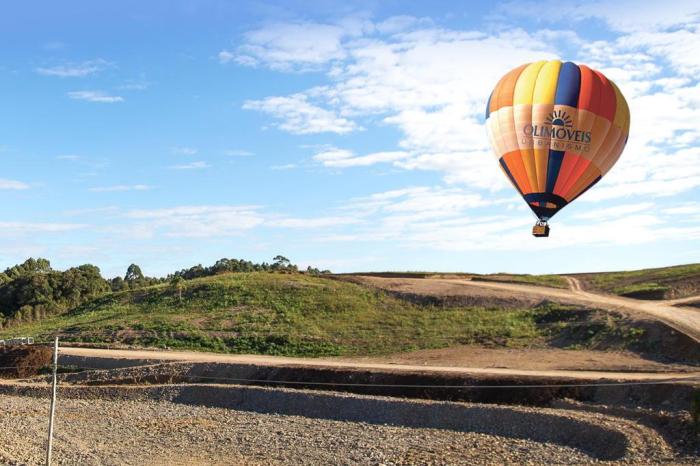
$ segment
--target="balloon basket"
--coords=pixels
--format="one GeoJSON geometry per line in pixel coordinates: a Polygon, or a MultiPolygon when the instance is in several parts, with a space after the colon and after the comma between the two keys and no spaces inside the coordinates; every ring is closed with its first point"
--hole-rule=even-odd
{"type": "Polygon", "coordinates": [[[533,236],[536,237],[548,237],[549,235],[550,229],[547,223],[545,222],[538,221],[533,227],[532,232],[533,236]]]}

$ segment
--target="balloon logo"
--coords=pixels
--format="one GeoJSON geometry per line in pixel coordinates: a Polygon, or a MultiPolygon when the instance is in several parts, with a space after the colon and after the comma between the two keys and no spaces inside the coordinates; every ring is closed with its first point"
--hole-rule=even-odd
{"type": "Polygon", "coordinates": [[[486,111],[486,125],[491,145],[504,173],[538,218],[533,231],[534,236],[549,236],[548,221],[561,209],[575,200],[599,181],[619,159],[627,141],[630,123],[629,107],[618,87],[601,73],[586,66],[557,60],[538,62],[522,65],[503,76],[490,95],[486,111]]]}

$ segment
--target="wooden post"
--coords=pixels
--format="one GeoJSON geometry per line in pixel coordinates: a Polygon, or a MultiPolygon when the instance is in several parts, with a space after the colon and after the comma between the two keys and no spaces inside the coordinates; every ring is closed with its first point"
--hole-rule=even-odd
{"type": "Polygon", "coordinates": [[[46,466],[51,466],[52,454],[53,432],[55,411],[55,407],[57,392],[57,371],[58,349],[58,336],[56,336],[54,342],[53,365],[53,371],[52,394],[50,409],[49,429],[48,436],[48,441],[46,455],[46,466]]]}

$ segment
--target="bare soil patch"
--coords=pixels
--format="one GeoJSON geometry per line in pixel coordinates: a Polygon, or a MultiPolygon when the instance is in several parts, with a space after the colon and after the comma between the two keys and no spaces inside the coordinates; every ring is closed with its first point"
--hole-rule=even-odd
{"type": "Polygon", "coordinates": [[[643,358],[639,355],[628,351],[610,351],[570,350],[554,348],[543,349],[537,348],[487,348],[476,346],[457,346],[448,348],[424,350],[385,356],[366,357],[349,359],[354,361],[400,364],[461,367],[502,368],[534,370],[576,370],[654,372],[671,372],[696,371],[697,367],[680,364],[669,364],[643,358]]]}

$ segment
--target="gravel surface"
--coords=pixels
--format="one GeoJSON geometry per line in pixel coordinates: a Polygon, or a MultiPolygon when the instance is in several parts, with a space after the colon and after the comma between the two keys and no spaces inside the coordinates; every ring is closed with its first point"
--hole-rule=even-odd
{"type": "MultiPolygon", "coordinates": [[[[257,387],[164,385],[145,387],[62,387],[58,405],[54,456],[58,464],[303,464],[318,465],[341,464],[393,465],[406,464],[595,464],[605,452],[616,451],[615,458],[620,463],[643,464],[678,461],[660,435],[641,424],[605,415],[552,409],[421,401],[257,387]]],[[[47,385],[2,385],[0,394],[0,464],[42,464],[47,426],[47,385]]]]}
{"type": "MultiPolygon", "coordinates": [[[[590,457],[572,448],[483,434],[432,429],[418,429],[246,412],[215,408],[194,407],[167,402],[80,400],[63,400],[58,408],[54,456],[58,464],[315,464],[474,464],[591,462],[590,457]]],[[[47,404],[45,400],[29,397],[1,396],[0,401],[2,416],[0,422],[0,460],[10,464],[42,464],[46,432],[47,404]]]]}

